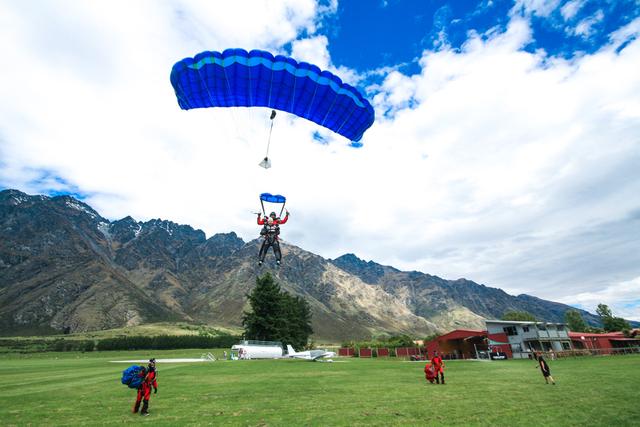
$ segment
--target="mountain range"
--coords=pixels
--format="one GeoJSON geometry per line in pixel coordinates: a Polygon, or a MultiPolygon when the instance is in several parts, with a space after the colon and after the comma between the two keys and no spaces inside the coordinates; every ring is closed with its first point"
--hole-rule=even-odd
{"type": "MultiPolygon", "coordinates": [[[[32,196],[16,190],[0,191],[0,335],[46,334],[100,330],[160,321],[182,321],[237,328],[241,326],[242,312],[248,309],[246,296],[256,284],[256,277],[270,270],[284,290],[305,298],[312,307],[314,339],[335,341],[366,338],[381,334],[408,334],[419,337],[458,328],[483,329],[485,318],[498,318],[507,311],[526,311],[545,321],[562,322],[568,306],[527,295],[512,296],[499,289],[488,287],[466,279],[448,280],[416,271],[406,272],[347,254],[334,259],[326,259],[285,241],[281,242],[284,264],[279,270],[256,264],[260,240],[245,242],[233,232],[216,234],[207,239],[202,230],[160,219],[141,222],[129,217],[114,221],[107,220],[88,205],[70,196],[32,196]]],[[[597,316],[581,310],[584,319],[591,324],[600,323],[597,316]]]]}

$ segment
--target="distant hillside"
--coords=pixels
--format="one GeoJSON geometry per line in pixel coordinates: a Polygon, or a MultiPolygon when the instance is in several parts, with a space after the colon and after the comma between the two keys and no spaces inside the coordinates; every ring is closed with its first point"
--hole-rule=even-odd
{"type": "MultiPolygon", "coordinates": [[[[4,335],[93,331],[164,321],[201,322],[222,327],[239,328],[246,305],[246,295],[253,287],[257,276],[271,268],[256,266],[259,240],[245,242],[234,233],[217,234],[207,239],[202,231],[161,219],[140,222],[128,217],[111,223],[89,206],[69,196],[50,197],[30,196],[15,190],[0,191],[0,333],[4,335]]],[[[352,254],[329,260],[282,241],[285,264],[275,275],[285,290],[305,297],[311,305],[316,339],[333,340],[360,338],[383,333],[422,336],[459,327],[482,328],[484,318],[496,318],[510,310],[526,310],[547,321],[562,321],[568,306],[525,295],[514,296],[464,279],[451,281],[417,272],[403,272],[391,267],[363,261],[352,254]]],[[[597,324],[597,316],[582,312],[588,322],[597,324]]]]}

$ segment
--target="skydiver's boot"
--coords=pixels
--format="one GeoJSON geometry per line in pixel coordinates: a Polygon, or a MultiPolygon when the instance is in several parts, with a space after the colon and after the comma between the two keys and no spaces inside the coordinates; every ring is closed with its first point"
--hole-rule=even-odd
{"type": "Polygon", "coordinates": [[[148,404],[149,402],[146,398],[143,402],[143,404],[141,412],[140,411],[141,416],[147,416],[149,415],[148,410],[148,404]]]}
{"type": "Polygon", "coordinates": [[[437,384],[440,384],[440,381],[438,376],[436,373],[435,379],[437,384]]]}
{"type": "Polygon", "coordinates": [[[276,266],[278,269],[281,265],[281,262],[282,261],[278,260],[276,262],[276,266]]]}
{"type": "Polygon", "coordinates": [[[445,385],[445,381],[444,374],[442,373],[440,374],[441,376],[442,385],[445,385]]]}
{"type": "Polygon", "coordinates": [[[136,402],[132,410],[133,413],[138,413],[140,406],[141,401],[136,401],[136,402]]]}
{"type": "Polygon", "coordinates": [[[258,266],[261,267],[263,263],[263,261],[261,260],[258,261],[258,266]]]}

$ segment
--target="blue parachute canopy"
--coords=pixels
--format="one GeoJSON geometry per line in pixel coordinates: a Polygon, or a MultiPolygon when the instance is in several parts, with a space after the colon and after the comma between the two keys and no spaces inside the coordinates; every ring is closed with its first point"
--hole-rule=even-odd
{"type": "Polygon", "coordinates": [[[288,112],[307,119],[331,130],[357,143],[374,121],[374,111],[370,103],[353,87],[342,82],[340,78],[327,71],[321,71],[317,66],[280,55],[274,57],[271,53],[259,50],[229,49],[222,52],[208,51],[200,53],[193,58],[186,58],[174,64],[170,77],[180,107],[185,110],[210,107],[267,107],[288,112]]]}
{"type": "Polygon", "coordinates": [[[260,200],[263,201],[273,203],[284,203],[286,202],[286,198],[284,196],[280,195],[273,195],[269,193],[262,193],[260,196],[260,200]]]}

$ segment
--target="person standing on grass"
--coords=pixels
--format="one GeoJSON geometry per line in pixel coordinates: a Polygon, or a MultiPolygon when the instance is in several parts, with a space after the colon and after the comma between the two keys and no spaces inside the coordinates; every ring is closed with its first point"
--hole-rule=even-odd
{"type": "Polygon", "coordinates": [[[435,379],[437,384],[445,384],[444,373],[444,362],[437,352],[438,351],[434,351],[434,356],[431,360],[431,363],[435,372],[435,379]],[[440,379],[438,376],[439,373],[440,379]]]}
{"type": "Polygon", "coordinates": [[[546,384],[549,384],[549,380],[554,385],[556,384],[552,376],[551,375],[549,366],[541,354],[536,354],[535,357],[538,363],[538,367],[540,368],[545,380],[546,384]]]}
{"type": "Polygon", "coordinates": [[[140,412],[141,416],[149,416],[148,410],[152,387],[154,390],[154,394],[157,393],[157,372],[155,366],[155,360],[153,357],[149,362],[147,369],[142,371],[141,375],[144,376],[144,380],[138,389],[137,394],[136,402],[133,409],[133,413],[137,413],[140,407],[141,401],[143,404],[140,412]]]}
{"type": "Polygon", "coordinates": [[[427,362],[424,369],[425,375],[426,380],[430,383],[433,384],[436,377],[435,370],[433,366],[430,362],[427,362]]]}

